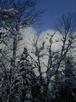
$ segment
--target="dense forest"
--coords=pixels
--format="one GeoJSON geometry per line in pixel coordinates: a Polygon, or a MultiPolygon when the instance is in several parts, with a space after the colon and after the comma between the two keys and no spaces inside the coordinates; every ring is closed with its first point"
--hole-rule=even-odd
{"type": "Polygon", "coordinates": [[[23,39],[22,35],[21,30],[26,28],[35,23],[40,16],[42,12],[41,11],[37,11],[35,8],[37,1],[33,0],[0,0],[0,102],[76,102],[76,54],[76,50],[75,46],[76,42],[76,16],[72,13],[67,14],[62,16],[58,23],[57,28],[54,33],[48,34],[47,34],[49,37],[48,42],[47,46],[46,47],[46,42],[45,40],[40,42],[39,40],[39,36],[34,38],[32,44],[33,50],[31,51],[30,52],[26,46],[23,48],[23,52],[19,53],[20,47],[20,43],[23,39]],[[56,31],[57,32],[61,35],[60,40],[60,46],[57,50],[53,50],[53,43],[58,43],[59,41],[59,40],[57,40],[53,41],[55,35],[56,35],[56,31]]]}

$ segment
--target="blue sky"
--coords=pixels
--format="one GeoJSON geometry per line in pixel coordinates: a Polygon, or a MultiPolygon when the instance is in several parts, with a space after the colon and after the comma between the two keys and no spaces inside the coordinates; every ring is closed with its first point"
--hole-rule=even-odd
{"type": "Polygon", "coordinates": [[[38,3],[37,8],[44,11],[44,12],[39,20],[40,25],[38,27],[39,30],[45,30],[51,28],[51,29],[54,28],[54,27],[57,22],[57,21],[61,15],[65,14],[69,12],[73,12],[76,11],[76,0],[38,0],[38,3]]]}
{"type": "MultiPolygon", "coordinates": [[[[33,26],[39,30],[37,31],[41,30],[42,31],[50,29],[55,29],[55,24],[56,26],[57,22],[61,15],[66,14],[69,12],[76,12],[76,0],[37,0],[37,4],[36,9],[41,11],[45,11],[44,12],[41,16],[38,21],[38,26],[33,26]]],[[[0,0],[0,2],[3,1],[8,1],[6,0],[0,0]]],[[[17,1],[21,1],[23,0],[14,0],[17,1]]],[[[6,3],[4,3],[2,4],[6,5],[6,3]]],[[[26,1],[27,0],[25,0],[22,1],[26,1]]],[[[11,5],[7,6],[10,7],[10,6],[11,5]]],[[[30,1],[32,0],[28,0],[30,1]]]]}

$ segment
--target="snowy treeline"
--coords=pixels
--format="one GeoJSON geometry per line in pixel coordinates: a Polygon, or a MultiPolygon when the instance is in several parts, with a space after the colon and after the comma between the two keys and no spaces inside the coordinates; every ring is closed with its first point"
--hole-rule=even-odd
{"type": "Polygon", "coordinates": [[[57,32],[61,35],[60,44],[61,46],[56,50],[53,49],[53,43],[57,43],[60,41],[58,40],[53,40],[55,35],[56,35],[56,32],[52,33],[51,35],[47,34],[48,35],[49,35],[47,46],[46,45],[46,40],[39,42],[39,38],[37,36],[34,40],[33,38],[32,48],[33,46],[32,51],[29,51],[27,47],[24,47],[24,49],[22,53],[18,52],[21,45],[20,46],[20,41],[22,41],[22,34],[20,30],[21,30],[34,23],[37,17],[38,13],[33,10],[36,4],[37,3],[33,0],[22,0],[24,1],[16,0],[7,0],[7,2],[5,5],[6,0],[1,0],[0,3],[0,102],[76,102],[76,76],[75,49],[75,44],[76,40],[75,27],[76,26],[74,17],[71,15],[66,15],[62,17],[57,28],[57,32]],[[10,7],[7,6],[10,4],[10,7]]]}

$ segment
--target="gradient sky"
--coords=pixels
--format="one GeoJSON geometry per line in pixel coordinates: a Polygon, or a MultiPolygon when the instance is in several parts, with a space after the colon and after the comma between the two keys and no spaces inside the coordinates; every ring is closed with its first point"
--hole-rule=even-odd
{"type": "Polygon", "coordinates": [[[44,12],[39,20],[40,25],[36,28],[38,29],[41,30],[46,30],[50,28],[53,29],[55,25],[57,22],[57,21],[61,15],[65,14],[69,12],[73,12],[76,11],[76,0],[38,0],[38,3],[37,8],[39,8],[39,9],[44,11],[44,12]]]}

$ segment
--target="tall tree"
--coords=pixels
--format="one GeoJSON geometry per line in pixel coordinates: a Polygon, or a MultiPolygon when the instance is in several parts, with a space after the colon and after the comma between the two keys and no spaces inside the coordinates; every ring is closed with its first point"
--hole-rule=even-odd
{"type": "MultiPolygon", "coordinates": [[[[14,80],[14,76],[16,72],[17,63],[16,65],[17,53],[19,41],[23,38],[22,37],[20,30],[21,29],[24,27],[31,25],[36,19],[37,15],[37,11],[36,13],[34,9],[35,8],[36,2],[33,0],[30,1],[28,0],[1,0],[0,3],[0,30],[1,31],[0,36],[0,45],[4,47],[1,47],[0,52],[1,57],[0,61],[2,68],[1,66],[3,73],[3,75],[1,79],[2,79],[2,87],[4,86],[6,88],[5,92],[7,93],[6,96],[1,96],[3,102],[7,101],[8,102],[9,100],[9,96],[11,88],[12,81],[14,80]],[[6,76],[8,77],[4,77],[7,72],[8,70],[8,74],[10,74],[6,76]],[[8,84],[9,83],[8,87],[6,84],[8,84]],[[8,88],[8,93],[7,91],[8,88]]],[[[2,94],[4,94],[3,92],[2,94]]]]}
{"type": "Polygon", "coordinates": [[[36,76],[33,70],[32,71],[33,67],[31,62],[30,62],[28,53],[26,48],[24,48],[23,54],[22,54],[19,62],[18,63],[18,68],[19,66],[18,71],[18,75],[16,75],[16,79],[14,81],[11,92],[12,92],[11,96],[13,97],[11,98],[10,99],[14,98],[12,99],[15,99],[11,101],[14,102],[12,101],[16,102],[14,101],[18,102],[22,102],[20,101],[25,102],[25,101],[28,102],[32,102],[33,98],[32,100],[33,97],[32,96],[31,90],[34,84],[36,84],[36,79],[37,81],[36,76]]]}

